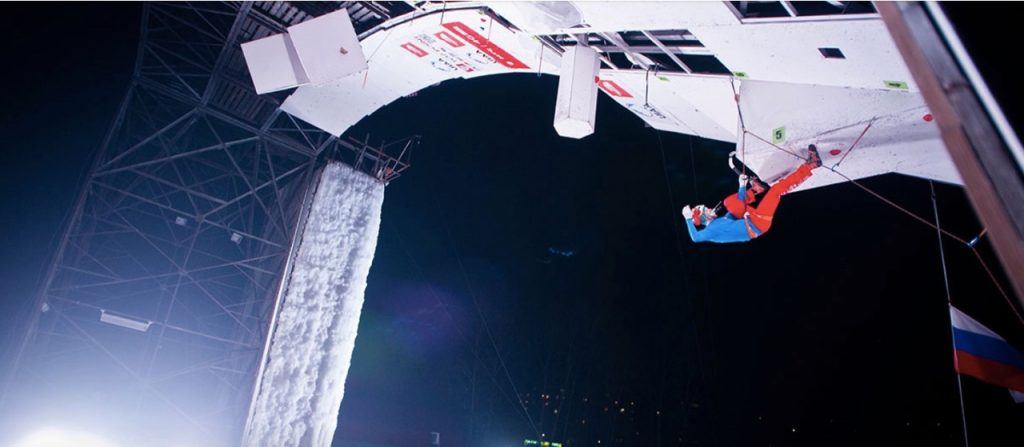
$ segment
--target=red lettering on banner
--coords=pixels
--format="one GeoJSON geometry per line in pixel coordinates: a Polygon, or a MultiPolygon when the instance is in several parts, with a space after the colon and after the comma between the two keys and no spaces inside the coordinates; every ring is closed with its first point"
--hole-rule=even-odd
{"type": "Polygon", "coordinates": [[[401,49],[402,48],[408,51],[414,55],[418,57],[423,57],[428,54],[426,51],[411,43],[408,42],[401,45],[401,49]]]}
{"type": "Polygon", "coordinates": [[[451,22],[441,25],[479,50],[492,58],[498,63],[508,68],[515,69],[530,69],[528,66],[503,49],[461,22],[451,22]]]}
{"type": "Polygon", "coordinates": [[[599,87],[600,88],[607,93],[612,96],[626,98],[632,98],[633,96],[615,82],[611,80],[602,80],[598,77],[596,81],[599,87]]]}
{"type": "Polygon", "coordinates": [[[453,36],[447,32],[443,31],[434,34],[437,38],[447,43],[453,47],[460,47],[464,46],[464,43],[457,39],[453,36]]]}

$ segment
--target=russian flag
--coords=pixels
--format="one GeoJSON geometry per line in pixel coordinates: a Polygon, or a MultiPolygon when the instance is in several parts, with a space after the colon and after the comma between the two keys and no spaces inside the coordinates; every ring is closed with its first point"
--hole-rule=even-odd
{"type": "Polygon", "coordinates": [[[955,368],[958,373],[972,376],[985,382],[1007,388],[1012,391],[1024,393],[1024,355],[991,330],[957,309],[950,305],[950,314],[953,331],[953,337],[955,353],[955,368]]]}

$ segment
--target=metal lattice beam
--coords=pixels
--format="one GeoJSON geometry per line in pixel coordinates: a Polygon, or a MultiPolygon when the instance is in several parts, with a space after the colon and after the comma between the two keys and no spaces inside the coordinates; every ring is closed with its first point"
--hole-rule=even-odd
{"type": "Polygon", "coordinates": [[[0,432],[17,435],[24,420],[64,420],[82,425],[116,423],[114,429],[139,445],[185,444],[201,440],[205,446],[238,444],[286,263],[318,161],[326,157],[344,160],[386,181],[397,177],[406,168],[411,139],[384,148],[334,137],[279,111],[283,96],[259,96],[253,91],[239,46],[243,42],[282,31],[288,26],[339,8],[349,8],[359,31],[374,27],[394,13],[405,13],[412,7],[354,2],[298,3],[269,2],[205,3],[148,3],[144,6],[140,42],[132,81],[82,190],[14,354],[0,400],[0,432]]]}

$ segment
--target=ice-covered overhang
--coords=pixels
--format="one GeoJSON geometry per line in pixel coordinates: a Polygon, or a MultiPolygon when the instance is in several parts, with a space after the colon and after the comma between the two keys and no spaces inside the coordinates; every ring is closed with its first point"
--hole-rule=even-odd
{"type": "MultiPolygon", "coordinates": [[[[924,103],[885,26],[873,11],[850,15],[798,15],[774,18],[748,18],[728,2],[489,2],[463,3],[424,5],[421,9],[383,24],[360,35],[367,70],[316,85],[301,86],[284,101],[281,110],[337,136],[382,106],[444,81],[510,73],[558,74],[562,52],[567,46],[585,44],[599,51],[603,65],[595,81],[602,92],[656,129],[730,142],[742,143],[736,95],[744,83],[757,82],[759,92],[776,102],[766,107],[784,111],[767,121],[747,123],[755,128],[806,128],[800,140],[778,141],[779,145],[803,143],[833,129],[900,112],[886,108],[893,104],[924,103]],[[822,92],[823,87],[844,89],[848,103],[800,103],[822,92]],[[802,121],[813,109],[813,124],[802,121]]],[[[844,161],[853,179],[895,171],[958,183],[958,175],[937,137],[932,121],[912,121],[916,133],[900,132],[896,123],[880,145],[861,144],[844,161]]],[[[743,148],[754,170],[785,170],[793,167],[764,152],[772,147],[743,148]]],[[[834,143],[825,153],[826,163],[839,161],[853,142],[834,143]]],[[[536,113],[554,114],[554,110],[538,107],[536,113]]],[[[831,182],[809,182],[805,188],[826,184],[831,182]]]]}
{"type": "Polygon", "coordinates": [[[550,49],[544,49],[541,41],[532,36],[512,30],[485,13],[483,8],[445,10],[443,17],[440,11],[385,25],[362,39],[362,46],[369,68],[363,73],[338,79],[324,85],[299,87],[283,104],[281,109],[334,135],[340,135],[364,117],[387,104],[443,81],[460,78],[467,79],[486,75],[516,73],[555,73],[558,68],[559,55],[550,49]]]}

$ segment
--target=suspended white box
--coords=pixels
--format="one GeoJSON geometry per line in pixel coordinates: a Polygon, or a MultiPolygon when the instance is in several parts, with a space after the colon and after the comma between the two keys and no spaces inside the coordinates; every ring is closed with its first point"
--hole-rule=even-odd
{"type": "Polygon", "coordinates": [[[342,9],[290,27],[288,32],[301,65],[310,83],[317,85],[366,70],[368,65],[359,40],[346,9],[342,9]]]}
{"type": "Polygon", "coordinates": [[[310,83],[308,78],[299,59],[290,37],[287,33],[283,33],[241,44],[242,51],[257,93],[262,94],[291,88],[310,83]]]}
{"type": "Polygon", "coordinates": [[[579,46],[574,46],[566,49],[562,56],[557,94],[554,127],[559,135],[572,138],[582,138],[593,133],[596,114],[597,92],[598,88],[596,82],[599,69],[599,61],[597,52],[589,47],[579,46]]]}

